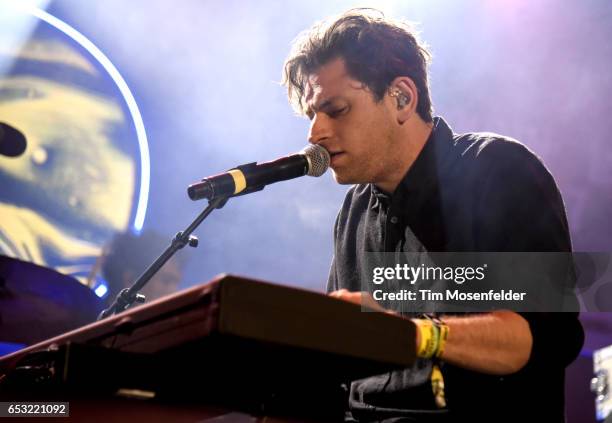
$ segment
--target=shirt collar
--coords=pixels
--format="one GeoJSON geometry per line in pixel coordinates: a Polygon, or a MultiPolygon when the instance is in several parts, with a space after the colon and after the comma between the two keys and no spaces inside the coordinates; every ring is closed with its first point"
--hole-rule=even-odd
{"type": "Polygon", "coordinates": [[[371,203],[373,209],[377,208],[381,205],[386,206],[392,202],[407,196],[418,198],[429,192],[428,188],[437,181],[440,171],[450,165],[452,161],[452,154],[450,154],[454,146],[453,137],[453,132],[449,125],[440,117],[434,117],[433,122],[433,128],[428,139],[423,148],[392,195],[388,194],[381,190],[373,184],[370,184],[372,199],[371,203]]]}

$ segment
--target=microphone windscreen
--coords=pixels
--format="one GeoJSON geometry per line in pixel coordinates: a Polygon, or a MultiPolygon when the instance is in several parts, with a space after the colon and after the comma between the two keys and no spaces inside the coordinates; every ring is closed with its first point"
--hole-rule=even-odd
{"type": "Polygon", "coordinates": [[[309,164],[308,168],[307,175],[317,177],[322,175],[326,172],[330,165],[330,156],[327,150],[323,147],[319,145],[309,145],[303,149],[300,153],[305,155],[309,164]]]}

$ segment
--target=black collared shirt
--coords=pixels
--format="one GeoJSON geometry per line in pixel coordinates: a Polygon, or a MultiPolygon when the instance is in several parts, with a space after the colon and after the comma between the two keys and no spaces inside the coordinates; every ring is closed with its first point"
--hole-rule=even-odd
{"type": "MultiPolygon", "coordinates": [[[[357,269],[364,269],[364,252],[424,251],[433,252],[465,252],[469,251],[500,252],[571,252],[571,242],[562,198],[552,176],[536,155],[516,140],[490,133],[454,134],[443,119],[435,118],[432,132],[422,151],[391,196],[371,184],[354,185],[348,192],[336,221],[334,258],[330,271],[328,291],[345,288],[351,291],[361,291],[363,277],[357,269]]],[[[583,342],[583,332],[576,313],[521,313],[529,322],[534,342],[529,363],[516,374],[503,377],[487,375],[444,364],[444,370],[448,410],[436,413],[428,377],[432,363],[419,359],[413,368],[354,382],[351,387],[350,408],[354,418],[378,420],[402,416],[406,418],[459,421],[464,418],[497,421],[529,417],[551,422],[564,421],[564,369],[578,354],[583,342]]]]}

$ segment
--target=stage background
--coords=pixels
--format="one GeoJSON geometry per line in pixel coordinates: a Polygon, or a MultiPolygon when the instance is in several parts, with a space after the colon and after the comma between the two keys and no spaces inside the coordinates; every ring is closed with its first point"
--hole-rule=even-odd
{"type": "MultiPolygon", "coordinates": [[[[356,6],[375,5],[391,16],[415,20],[432,52],[431,91],[436,114],[443,115],[456,132],[491,131],[514,137],[537,153],[555,176],[565,200],[575,251],[612,251],[612,189],[611,107],[612,77],[612,2],[593,0],[573,2],[513,0],[427,1],[336,2],[224,1],[180,0],[98,1],[58,0],[40,3],[44,9],[84,34],[112,61],[129,86],[141,112],[150,147],[151,181],[144,227],[170,236],[187,225],[206,204],[189,201],[185,187],[198,179],[244,163],[269,160],[301,149],[306,143],[308,121],[294,115],[279,84],[282,65],[294,37],[314,21],[356,6]]],[[[218,273],[227,272],[323,291],[332,252],[332,225],[347,187],[336,185],[329,173],[320,178],[302,178],[268,187],[262,192],[232,200],[221,210],[216,212],[199,228],[200,248],[190,251],[182,287],[206,281],[218,273]]],[[[584,357],[596,348],[612,343],[612,318],[602,315],[585,316],[588,334],[584,357]]],[[[98,236],[109,237],[108,227],[98,236]]],[[[133,223],[135,211],[131,210],[129,224],[133,223]]],[[[99,207],[114,208],[112,201],[99,207]]],[[[136,160],[134,170],[142,165],[136,160]]]]}

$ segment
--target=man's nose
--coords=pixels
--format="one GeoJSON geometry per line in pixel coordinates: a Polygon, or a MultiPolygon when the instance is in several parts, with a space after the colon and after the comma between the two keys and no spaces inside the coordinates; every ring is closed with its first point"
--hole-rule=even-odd
{"type": "Polygon", "coordinates": [[[327,139],[331,137],[331,127],[329,123],[328,118],[322,113],[316,113],[311,123],[308,137],[308,141],[313,144],[318,144],[327,139]]]}

